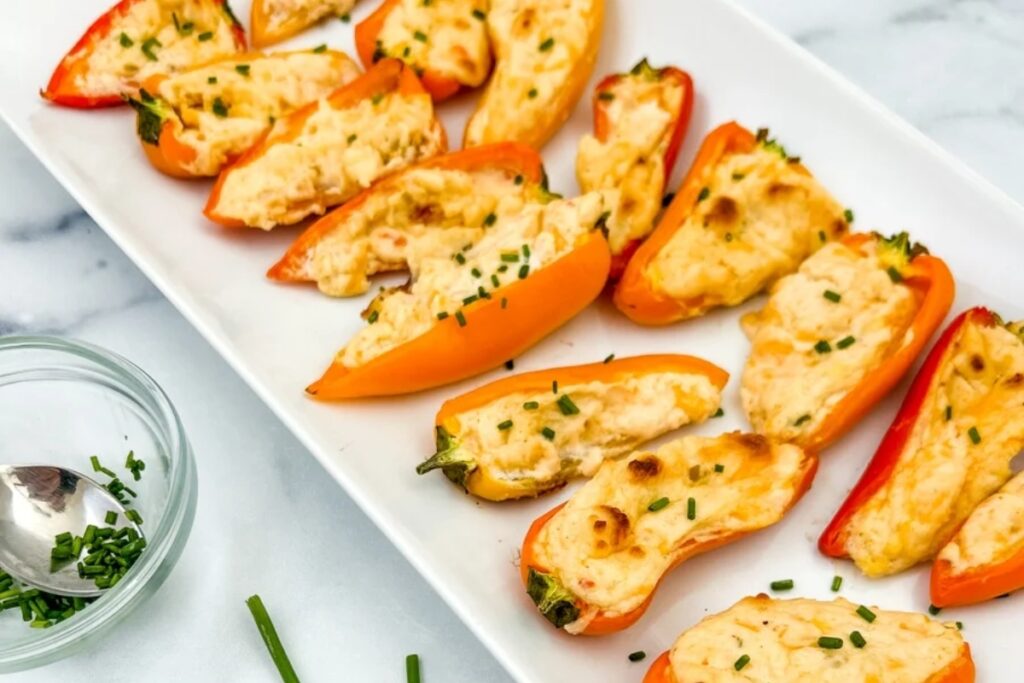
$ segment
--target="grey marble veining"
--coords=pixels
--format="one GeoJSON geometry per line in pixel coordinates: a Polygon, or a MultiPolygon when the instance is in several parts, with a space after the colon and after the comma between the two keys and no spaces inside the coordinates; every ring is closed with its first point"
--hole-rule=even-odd
{"type": "MultiPolygon", "coordinates": [[[[0,129],[0,207],[0,334],[60,333],[91,340],[127,355],[151,372],[171,394],[188,425],[200,463],[201,496],[195,529],[180,565],[146,609],[117,632],[118,644],[35,671],[8,677],[12,681],[89,680],[271,681],[264,653],[241,600],[261,591],[287,639],[290,652],[307,681],[401,681],[403,655],[415,651],[423,655],[425,681],[450,683],[509,680],[495,661],[297,442],[4,127],[0,129]],[[258,501],[259,518],[243,515],[231,501],[240,491],[258,501]],[[133,665],[125,666],[122,652],[132,652],[133,665]],[[238,458],[248,458],[251,468],[237,468],[238,458]]],[[[1019,162],[1024,144],[1024,2],[1019,0],[742,0],[741,4],[786,33],[1022,202],[1024,178],[1019,162]]]]}

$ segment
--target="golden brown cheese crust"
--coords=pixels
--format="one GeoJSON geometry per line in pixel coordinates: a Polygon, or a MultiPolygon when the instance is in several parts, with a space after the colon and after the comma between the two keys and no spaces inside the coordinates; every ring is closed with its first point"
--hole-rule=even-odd
{"type": "Polygon", "coordinates": [[[646,76],[629,74],[618,80],[605,94],[612,98],[604,103],[611,130],[603,143],[591,134],[581,138],[576,164],[577,177],[582,192],[618,189],[620,222],[607,238],[613,253],[620,253],[630,242],[643,238],[653,227],[665,189],[665,158],[676,123],[681,114],[684,94],[682,86],[676,79],[653,80],[646,76]]]}
{"type": "Polygon", "coordinates": [[[207,0],[144,0],[131,5],[126,12],[115,18],[107,35],[89,49],[93,51],[85,57],[88,66],[75,77],[75,86],[84,95],[101,95],[118,92],[135,95],[139,85],[149,77],[158,73],[175,73],[238,51],[231,20],[221,5],[207,0]]]}
{"type": "Polygon", "coordinates": [[[403,0],[387,15],[377,39],[377,55],[399,58],[416,69],[419,74],[426,70],[443,77],[450,78],[467,87],[477,87],[485,81],[491,69],[491,53],[485,18],[477,18],[486,14],[488,3],[484,0],[435,0],[427,4],[420,0],[403,0]]]}
{"type": "MultiPolygon", "coordinates": [[[[891,477],[850,520],[847,526],[846,547],[851,558],[869,577],[893,574],[934,557],[978,505],[1011,478],[1010,461],[1024,446],[1024,345],[1018,336],[1001,326],[983,326],[968,321],[948,350],[931,385],[917,421],[891,477]],[[972,427],[979,438],[977,443],[971,438],[972,427]]],[[[973,564],[980,557],[999,554],[997,549],[978,539],[976,522],[948,553],[958,556],[964,566],[973,564]]],[[[995,503],[978,518],[1010,519],[1012,506],[995,503]]],[[[1017,530],[990,528],[989,533],[1008,542],[1017,530]]],[[[1001,502],[1010,504],[1014,495],[1001,502]]]]}
{"type": "Polygon", "coordinates": [[[350,107],[334,108],[324,99],[304,121],[300,133],[295,138],[284,138],[285,130],[278,124],[270,131],[265,152],[251,161],[226,170],[215,212],[222,216],[239,220],[250,226],[271,230],[275,225],[294,223],[312,214],[321,214],[329,207],[342,203],[370,185],[377,178],[441,151],[444,144],[444,133],[435,117],[430,96],[424,93],[407,94],[393,93],[374,100],[365,99],[350,107]]]}
{"type": "Polygon", "coordinates": [[[934,622],[925,615],[872,609],[877,618],[870,624],[857,614],[857,605],[840,598],[829,602],[806,599],[780,600],[760,596],[745,598],[724,612],[707,617],[679,637],[670,653],[671,670],[676,681],[688,683],[718,683],[744,681],[751,683],[777,683],[781,681],[802,681],[817,683],[927,683],[965,655],[966,644],[955,624],[934,622]],[[817,644],[820,637],[841,638],[844,642],[840,649],[824,649],[817,644]],[[857,630],[867,643],[859,649],[850,642],[850,634],[857,630]],[[745,655],[750,658],[740,671],[736,671],[736,662],[745,655]]]}
{"type": "Polygon", "coordinates": [[[892,281],[872,245],[863,250],[840,243],[830,243],[805,261],[797,272],[778,281],[763,311],[745,319],[752,337],[752,348],[742,376],[741,399],[747,416],[754,430],[776,439],[801,444],[820,427],[839,401],[904,343],[919,305],[913,293],[905,284],[892,281]],[[838,295],[838,302],[827,296],[838,295]]]}
{"type": "Polygon", "coordinates": [[[538,567],[549,573],[588,606],[566,630],[579,633],[598,612],[612,617],[630,612],[644,603],[667,570],[698,547],[777,523],[799,493],[814,460],[793,445],[775,445],[759,435],[732,433],[713,438],[690,436],[671,442],[654,452],[638,452],[622,460],[605,462],[595,474],[541,530],[534,545],[538,567]],[[652,511],[650,505],[661,498],[668,498],[668,505],[652,511]],[[693,499],[693,514],[690,520],[689,499],[693,499]]]}
{"type": "Polygon", "coordinates": [[[843,209],[816,180],[787,159],[777,148],[759,144],[753,151],[743,154],[729,154],[705,172],[704,185],[706,190],[684,222],[652,259],[645,270],[645,277],[653,289],[674,300],[686,302],[692,318],[716,307],[737,305],[770,286],[779,278],[796,270],[801,262],[829,241],[845,234],[848,229],[843,209]]]}
{"type": "Polygon", "coordinates": [[[196,159],[187,165],[193,175],[215,176],[223,165],[252,146],[273,122],[304,105],[325,96],[359,76],[361,71],[347,55],[337,52],[307,52],[282,53],[264,56],[255,55],[217,62],[172,76],[159,83],[156,94],[173,109],[177,138],[197,152],[196,159]]]}

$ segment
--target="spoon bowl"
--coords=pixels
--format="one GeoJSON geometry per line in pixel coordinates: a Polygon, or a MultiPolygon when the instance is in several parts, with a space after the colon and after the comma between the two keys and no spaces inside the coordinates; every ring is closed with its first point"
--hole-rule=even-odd
{"type": "Polygon", "coordinates": [[[117,527],[130,526],[142,537],[142,529],[125,515],[125,507],[98,482],[76,471],[60,467],[31,465],[23,466],[0,466],[0,567],[14,578],[30,586],[54,594],[82,598],[97,597],[107,590],[98,588],[93,580],[79,577],[76,561],[68,561],[51,571],[51,552],[58,534],[69,532],[74,536],[81,536],[89,524],[101,528],[108,525],[106,519],[108,511],[117,513],[117,527]]]}

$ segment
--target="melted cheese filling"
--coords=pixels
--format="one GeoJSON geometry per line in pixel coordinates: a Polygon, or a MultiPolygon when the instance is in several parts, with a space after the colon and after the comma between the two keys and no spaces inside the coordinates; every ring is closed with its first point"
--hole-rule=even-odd
{"type": "Polygon", "coordinates": [[[408,259],[413,282],[408,286],[385,291],[371,303],[370,310],[377,313],[375,321],[364,328],[338,353],[337,361],[347,367],[358,367],[386,352],[429,331],[437,322],[439,312],[454,316],[475,301],[464,301],[469,297],[476,298],[482,286],[491,297],[501,297],[501,288],[547,266],[568,253],[585,240],[605,209],[605,200],[602,194],[593,193],[569,200],[556,200],[546,204],[526,204],[519,213],[501,217],[485,231],[483,237],[462,251],[443,253],[437,242],[449,243],[444,231],[433,231],[413,243],[408,259]],[[502,256],[518,255],[515,262],[503,261],[502,256]],[[498,286],[494,286],[491,276],[498,280],[498,286]]]}
{"type": "Polygon", "coordinates": [[[518,184],[505,172],[496,170],[472,171],[423,168],[403,173],[398,187],[374,193],[342,222],[310,249],[302,275],[316,280],[320,291],[333,296],[350,296],[366,292],[370,285],[369,277],[377,273],[406,268],[412,243],[433,232],[443,233],[432,237],[432,243],[446,258],[464,245],[478,241],[487,229],[484,224],[492,214],[496,217],[519,213],[527,201],[539,201],[539,187],[523,181],[518,184]]]}
{"type": "Polygon", "coordinates": [[[464,451],[472,455],[478,468],[488,471],[490,478],[514,482],[531,489],[545,490],[576,476],[591,476],[605,459],[618,457],[635,449],[639,444],[687,424],[706,421],[718,408],[721,396],[719,390],[706,376],[679,372],[658,372],[641,375],[628,375],[615,380],[560,386],[560,395],[567,395],[580,412],[565,416],[550,388],[545,392],[511,394],[479,408],[453,417],[443,425],[455,436],[464,451]],[[556,435],[550,441],[541,434],[544,427],[552,429],[556,435]],[[513,421],[509,429],[497,429],[506,420],[513,421]],[[537,409],[526,409],[523,404],[538,403],[537,409]]]}
{"type": "Polygon", "coordinates": [[[753,430],[779,440],[800,443],[808,436],[815,433],[834,408],[857,384],[907,341],[919,305],[912,291],[903,284],[895,284],[870,244],[865,253],[840,243],[830,243],[803,263],[798,272],[779,281],[763,311],[747,320],[755,321],[751,351],[742,376],[741,399],[753,430]],[[826,291],[840,295],[838,303],[826,297],[826,291]]]}
{"type": "Polygon", "coordinates": [[[294,52],[268,56],[219,62],[173,76],[161,82],[156,94],[171,105],[181,124],[176,136],[196,152],[196,158],[187,166],[195,175],[216,175],[223,165],[253,145],[276,118],[280,118],[308,103],[323,97],[356,78],[360,73],[358,67],[347,57],[339,53],[294,52]],[[214,107],[226,109],[227,115],[216,114],[214,107]]]}
{"type": "Polygon", "coordinates": [[[745,598],[724,612],[707,617],[679,637],[670,652],[671,669],[676,681],[711,683],[743,681],[754,683],[777,683],[781,681],[804,681],[818,683],[927,683],[964,655],[965,643],[955,624],[934,622],[925,615],[873,609],[877,617],[870,625],[856,613],[857,605],[840,598],[829,602],[806,599],[776,600],[760,596],[745,598]],[[817,644],[822,636],[842,638],[845,642],[841,649],[824,649],[817,644]],[[856,629],[868,643],[861,649],[849,643],[849,634],[856,629]],[[750,661],[737,673],[735,664],[744,654],[750,661]]]}
{"type": "Polygon", "coordinates": [[[994,494],[982,502],[970,515],[951,542],[942,549],[937,558],[950,562],[953,574],[962,574],[980,567],[1002,563],[1021,552],[1024,547],[1024,474],[1018,474],[994,494]]]}
{"type": "Polygon", "coordinates": [[[737,305],[767,288],[779,278],[796,270],[802,261],[830,240],[843,235],[847,229],[843,209],[814,178],[801,172],[777,152],[760,146],[750,153],[728,155],[707,171],[703,181],[708,197],[697,202],[690,214],[648,264],[644,274],[652,288],[675,300],[683,301],[699,315],[713,307],[737,305]]]}
{"type": "Polygon", "coordinates": [[[602,102],[608,121],[609,131],[604,142],[589,134],[581,139],[576,162],[577,176],[582,191],[620,189],[619,210],[620,221],[615,230],[609,230],[608,240],[613,253],[619,253],[631,242],[642,238],[651,231],[661,204],[665,181],[665,157],[683,105],[683,89],[674,79],[652,80],[642,76],[627,75],[619,80],[606,92],[614,98],[602,102]]]}
{"type": "Polygon", "coordinates": [[[778,521],[797,495],[798,487],[811,463],[798,446],[773,445],[761,436],[734,433],[712,438],[691,436],[678,439],[651,453],[637,453],[626,459],[605,462],[598,471],[541,530],[534,544],[539,567],[555,575],[564,587],[588,604],[577,620],[565,628],[571,632],[580,632],[599,610],[611,616],[627,613],[641,606],[676,560],[691,553],[695,547],[739,533],[760,529],[778,521]],[[647,506],[664,497],[670,501],[667,507],[651,512],[647,506]],[[688,519],[688,502],[692,498],[695,502],[694,519],[688,519]]]}
{"type": "Polygon", "coordinates": [[[603,0],[491,0],[487,21],[495,60],[495,67],[483,99],[466,128],[465,145],[470,146],[510,140],[524,140],[533,129],[546,127],[564,113],[564,91],[585,58],[597,33],[595,25],[600,9],[596,6],[603,0]]]}
{"type": "Polygon", "coordinates": [[[401,59],[421,72],[425,70],[453,79],[464,85],[475,87],[481,85],[489,73],[491,64],[490,45],[485,21],[474,16],[474,11],[486,13],[488,3],[483,0],[435,0],[428,4],[420,0],[403,0],[387,15],[378,37],[378,50],[389,56],[401,59]]]}
{"type": "Polygon", "coordinates": [[[133,93],[146,78],[158,73],[176,73],[188,68],[238,51],[229,17],[223,8],[211,0],[144,0],[131,5],[126,12],[115,17],[107,34],[70,57],[74,61],[85,59],[85,67],[75,75],[75,84],[84,94],[133,93]],[[178,18],[178,28],[174,22],[174,15],[178,18]]]}
{"type": "MultiPolygon", "coordinates": [[[[847,530],[847,551],[860,569],[871,577],[896,573],[933,557],[978,504],[1011,478],[1010,461],[1024,446],[1024,342],[1002,326],[985,326],[967,322],[951,345],[921,407],[922,419],[917,420],[890,478],[850,520],[847,530]],[[971,437],[972,427],[981,439],[976,445],[971,437]],[[951,419],[945,419],[949,407],[951,419]]],[[[993,526],[987,530],[998,535],[993,526]]]]}
{"type": "Polygon", "coordinates": [[[240,219],[247,225],[268,229],[278,224],[294,223],[311,214],[321,214],[329,207],[346,201],[381,176],[441,150],[443,134],[435,118],[429,94],[389,94],[375,103],[365,99],[350,107],[336,109],[323,99],[315,111],[306,118],[298,135],[290,139],[284,120],[272,129],[264,152],[252,162],[227,169],[216,210],[219,214],[240,219]]]}
{"type": "Polygon", "coordinates": [[[346,14],[354,7],[356,0],[253,0],[257,2],[262,2],[266,25],[265,31],[269,34],[274,34],[288,27],[294,26],[298,28],[308,26],[328,16],[338,16],[346,14]]]}

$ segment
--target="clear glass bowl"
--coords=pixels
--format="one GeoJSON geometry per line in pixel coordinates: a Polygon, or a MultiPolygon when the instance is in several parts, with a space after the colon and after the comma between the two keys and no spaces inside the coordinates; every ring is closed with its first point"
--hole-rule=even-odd
{"type": "Polygon", "coordinates": [[[92,472],[89,456],[95,455],[139,494],[133,505],[141,513],[148,546],[136,564],[114,588],[73,617],[46,629],[31,629],[15,608],[0,613],[0,673],[43,665],[83,649],[135,609],[158,589],[180,556],[192,526],[197,496],[196,468],[192,452],[177,412],[162,389],[142,370],[124,358],[89,344],[50,337],[10,337],[0,338],[0,464],[51,464],[74,469],[105,482],[103,476],[92,472]],[[129,449],[147,464],[138,483],[123,467],[129,449]]]}

